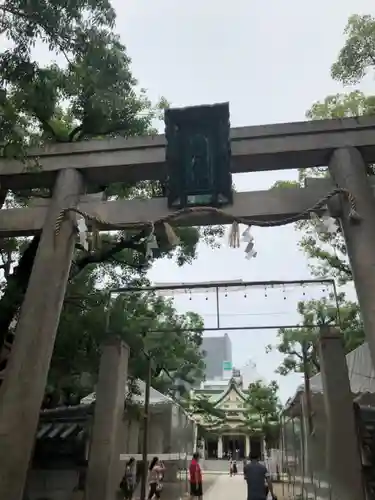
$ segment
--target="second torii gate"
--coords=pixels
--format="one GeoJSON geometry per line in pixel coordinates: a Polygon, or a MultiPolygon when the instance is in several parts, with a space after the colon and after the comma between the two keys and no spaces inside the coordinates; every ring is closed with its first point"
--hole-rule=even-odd
{"type": "MultiPolygon", "coordinates": [[[[0,210],[0,236],[40,234],[40,241],[24,302],[21,309],[12,351],[0,393],[0,497],[21,500],[30,459],[49,367],[76,239],[75,217],[67,213],[56,235],[56,222],[67,209],[79,209],[100,220],[100,229],[115,229],[127,223],[149,223],[170,215],[166,199],[119,201],[94,201],[84,193],[91,187],[117,182],[164,179],[166,171],[164,136],[55,145],[30,153],[30,158],[38,159],[39,168],[27,170],[22,162],[0,160],[0,181],[2,189],[18,189],[34,187],[53,187],[53,198],[26,209],[0,210]]],[[[231,129],[232,173],[323,166],[328,164],[332,179],[331,184],[323,180],[305,188],[276,189],[262,192],[234,193],[233,204],[217,212],[193,212],[170,221],[174,225],[203,225],[232,222],[236,218],[255,224],[301,216],[306,217],[310,209],[327,194],[332,186],[352,194],[360,220],[352,221],[350,204],[345,196],[340,197],[340,216],[372,358],[375,366],[375,301],[372,294],[375,289],[375,200],[365,165],[375,161],[375,118],[364,118],[295,123],[231,129]]]]}

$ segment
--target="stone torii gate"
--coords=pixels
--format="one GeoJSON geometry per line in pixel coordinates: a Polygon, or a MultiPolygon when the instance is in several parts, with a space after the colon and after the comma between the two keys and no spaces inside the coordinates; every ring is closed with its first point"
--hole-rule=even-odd
{"type": "MultiPolygon", "coordinates": [[[[40,234],[40,241],[24,301],[21,309],[12,351],[0,393],[0,498],[21,500],[30,459],[44,391],[75,244],[76,222],[71,213],[65,216],[58,235],[55,234],[56,221],[65,209],[77,208],[101,220],[99,229],[117,229],[120,224],[153,222],[170,214],[166,199],[118,201],[96,201],[86,194],[92,187],[118,182],[164,179],[166,174],[165,136],[93,141],[70,144],[49,145],[42,150],[30,152],[30,157],[39,159],[39,168],[27,170],[23,163],[12,160],[0,160],[0,181],[2,189],[23,189],[35,187],[53,187],[53,197],[29,208],[0,210],[0,236],[27,236],[40,234]]],[[[355,200],[360,220],[355,223],[351,220],[348,199],[340,195],[336,214],[341,220],[372,358],[375,366],[375,232],[375,198],[367,175],[366,164],[375,162],[375,117],[365,117],[237,128],[230,129],[231,173],[304,168],[328,165],[332,180],[315,181],[306,187],[233,194],[233,203],[217,213],[193,212],[170,222],[176,225],[204,225],[233,222],[233,218],[246,219],[252,223],[281,220],[304,213],[335,186],[350,191],[355,200]]]]}

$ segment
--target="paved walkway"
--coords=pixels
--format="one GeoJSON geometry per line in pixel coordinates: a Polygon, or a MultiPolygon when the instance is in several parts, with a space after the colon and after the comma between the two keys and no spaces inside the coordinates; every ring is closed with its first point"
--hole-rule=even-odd
{"type": "Polygon", "coordinates": [[[231,499],[236,500],[246,500],[247,492],[246,488],[246,484],[244,480],[242,473],[241,475],[232,477],[228,475],[224,475],[216,476],[217,478],[213,484],[204,495],[204,500],[227,500],[231,499]]]}
{"type": "MultiPolygon", "coordinates": [[[[228,475],[216,475],[216,479],[212,486],[209,487],[204,494],[204,500],[246,500],[247,496],[247,487],[242,474],[232,477],[228,475]]],[[[279,500],[287,500],[288,496],[286,494],[283,498],[282,491],[282,487],[278,484],[274,484],[275,493],[279,500]]]]}

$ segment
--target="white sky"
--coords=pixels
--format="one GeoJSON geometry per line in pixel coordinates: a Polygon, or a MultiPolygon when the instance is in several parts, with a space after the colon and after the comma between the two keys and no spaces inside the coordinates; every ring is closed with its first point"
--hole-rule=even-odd
{"type": "MultiPolygon", "coordinates": [[[[303,120],[306,111],[314,101],[343,89],[330,79],[330,67],[344,41],[342,31],[350,14],[375,14],[375,7],[371,0],[344,0],[333,2],[318,0],[311,2],[268,0],[233,0],[229,2],[209,0],[178,1],[174,0],[113,0],[118,16],[117,29],[131,56],[133,73],[153,101],[164,95],[173,106],[183,106],[230,101],[232,127],[303,120]]],[[[258,258],[249,261],[245,260],[243,250],[230,250],[223,241],[223,248],[216,251],[201,246],[198,259],[191,265],[180,269],[169,260],[157,262],[150,273],[150,279],[161,282],[244,279],[242,280],[302,279],[310,277],[306,259],[296,246],[300,236],[290,226],[276,229],[254,229],[258,258]]],[[[300,376],[276,377],[273,372],[281,358],[275,353],[265,355],[265,345],[275,341],[276,331],[254,331],[231,332],[234,365],[241,367],[249,358],[256,362],[258,372],[267,379],[278,378],[283,401],[293,393],[300,380],[300,376]]],[[[284,320],[287,302],[291,322],[294,316],[291,307],[297,301],[280,297],[266,305],[263,290],[246,302],[232,301],[230,312],[242,316],[263,311],[262,321],[269,323],[268,313],[275,320],[275,313],[283,312],[284,320]]],[[[236,188],[240,191],[267,189],[277,180],[295,178],[295,171],[235,175],[236,188]]],[[[205,310],[205,298],[191,302],[200,313],[205,310]]],[[[368,80],[361,89],[373,93],[373,81],[368,80]]],[[[46,49],[38,49],[38,58],[47,59],[46,49]]],[[[239,321],[237,315],[232,324],[239,321]]]]}
{"type": "MultiPolygon", "coordinates": [[[[342,33],[348,17],[355,13],[375,13],[374,3],[369,0],[344,0],[332,3],[322,0],[311,2],[268,0],[234,0],[230,2],[191,0],[187,2],[134,0],[124,5],[121,0],[116,0],[113,5],[118,6],[118,28],[132,58],[133,72],[153,100],[163,95],[175,106],[180,106],[230,101],[232,126],[240,126],[303,120],[305,112],[313,102],[342,89],[330,77],[330,67],[344,41],[342,33]]],[[[258,256],[255,260],[244,260],[243,250],[230,250],[224,241],[221,251],[200,247],[199,258],[191,265],[180,269],[169,260],[156,263],[150,275],[153,280],[161,282],[240,279],[246,280],[301,279],[309,277],[306,259],[297,247],[299,236],[290,226],[276,229],[258,229],[254,231],[258,256]]],[[[233,361],[236,366],[242,366],[250,357],[256,362],[259,373],[268,379],[275,378],[274,371],[280,359],[277,354],[265,354],[265,346],[275,340],[276,332],[254,330],[230,332],[233,348],[233,361]]],[[[268,173],[238,175],[235,179],[236,188],[241,191],[266,189],[279,179],[293,179],[295,172],[270,172],[268,173]]],[[[259,290],[259,296],[247,301],[248,311],[242,301],[231,300],[233,313],[241,315],[233,318],[225,317],[225,324],[250,321],[254,324],[254,317],[243,317],[244,312],[255,313],[266,310],[263,292],[259,290]]],[[[278,377],[283,401],[292,394],[300,381],[300,376],[278,377]]],[[[263,322],[275,325],[275,312],[285,311],[284,299],[269,302],[272,320],[266,316],[261,317],[263,322]]],[[[210,310],[204,297],[180,305],[184,309],[194,303],[197,311],[202,312],[210,310]]],[[[373,91],[373,81],[361,88],[369,92],[373,91]]],[[[296,302],[289,299],[288,311],[296,302]]],[[[207,315],[207,324],[213,320],[207,315]]],[[[289,317],[293,323],[293,312],[289,317]]]]}

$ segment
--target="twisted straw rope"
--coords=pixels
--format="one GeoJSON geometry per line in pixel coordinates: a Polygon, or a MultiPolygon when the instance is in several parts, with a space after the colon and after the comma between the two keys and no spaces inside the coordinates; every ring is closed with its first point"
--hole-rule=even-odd
{"type": "Polygon", "coordinates": [[[73,212],[82,216],[85,220],[104,225],[111,225],[113,229],[121,230],[126,229],[137,229],[149,227],[151,230],[155,224],[166,224],[193,213],[212,214],[220,215],[232,220],[233,223],[242,224],[249,226],[270,227],[274,227],[281,226],[296,222],[302,219],[325,206],[330,199],[336,195],[343,194],[347,199],[349,203],[349,218],[353,221],[359,221],[360,217],[356,209],[356,202],[354,197],[347,189],[341,188],[336,188],[320,199],[311,207],[306,209],[300,213],[280,220],[264,221],[253,220],[243,217],[236,217],[231,215],[220,209],[213,207],[194,207],[184,208],[157,220],[153,222],[151,221],[146,222],[140,221],[131,223],[119,224],[112,224],[108,221],[106,221],[95,215],[90,214],[74,207],[66,208],[62,210],[56,220],[55,227],[55,238],[59,235],[64,218],[69,212],[73,212]]]}

